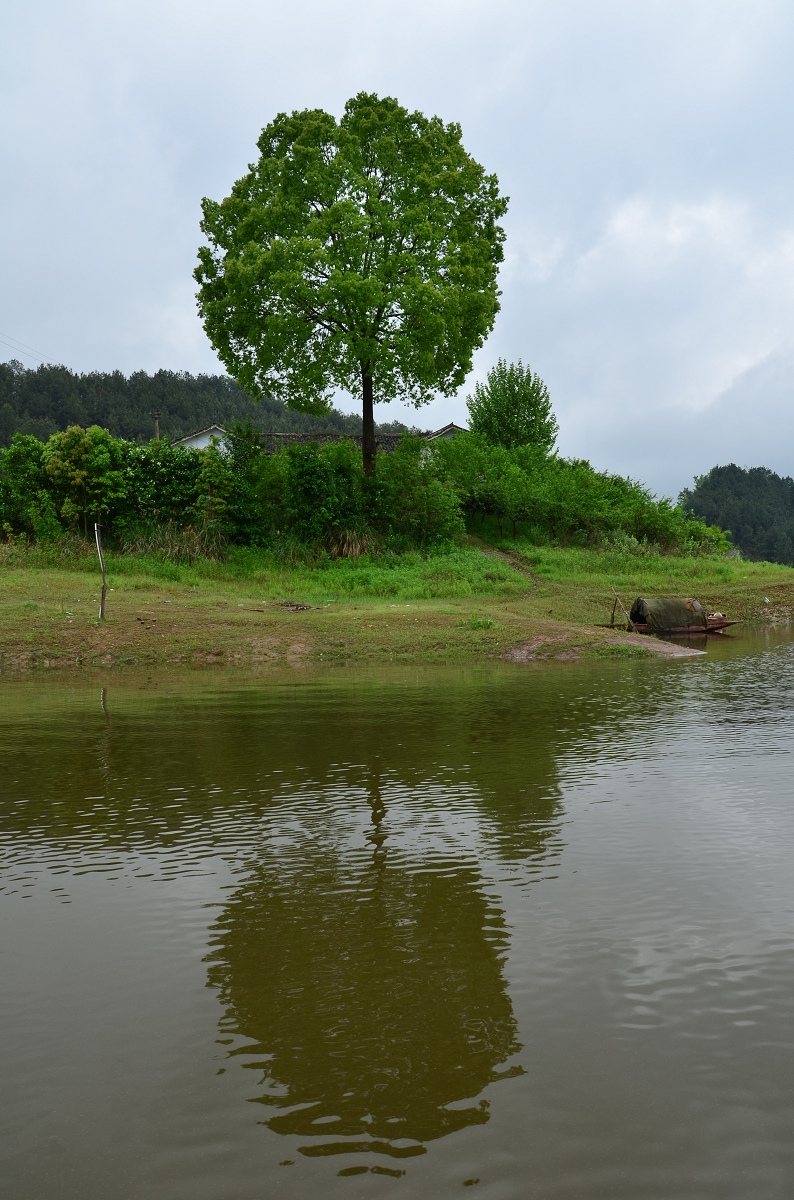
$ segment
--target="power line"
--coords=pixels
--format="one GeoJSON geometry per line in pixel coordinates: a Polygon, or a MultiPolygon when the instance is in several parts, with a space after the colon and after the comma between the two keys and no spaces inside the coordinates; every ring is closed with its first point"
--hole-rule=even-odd
{"type": "Polygon", "coordinates": [[[0,343],[4,344],[13,351],[15,355],[20,354],[35,361],[43,363],[45,361],[36,356],[22,350],[1,338],[0,339],[0,343]]]}
{"type": "Polygon", "coordinates": [[[0,330],[0,337],[7,339],[11,342],[15,343],[21,347],[23,347],[37,356],[41,356],[41,352],[29,344],[25,343],[11,335],[0,330]]]}
{"type": "Polygon", "coordinates": [[[0,331],[0,343],[4,344],[17,353],[21,353],[24,357],[33,358],[42,363],[54,361],[52,357],[48,357],[43,355],[33,347],[13,337],[13,335],[6,334],[0,331]]]}

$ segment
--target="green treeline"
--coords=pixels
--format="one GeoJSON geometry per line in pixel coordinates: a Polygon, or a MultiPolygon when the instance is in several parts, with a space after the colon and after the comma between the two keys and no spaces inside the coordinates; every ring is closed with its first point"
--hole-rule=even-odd
{"type": "Polygon", "coordinates": [[[264,547],[277,553],[335,557],[427,547],[447,541],[482,521],[496,522],[504,535],[518,534],[537,543],[614,544],[639,554],[653,550],[694,553],[726,549],[727,538],[629,479],[595,471],[587,462],[564,460],[538,446],[497,447],[481,434],[467,433],[429,443],[420,437],[405,436],[393,454],[378,453],[374,475],[366,475],[360,450],[354,442],[291,444],[268,456],[255,430],[239,423],[229,429],[226,445],[191,451],[162,440],[142,444],[115,437],[99,426],[72,426],[44,440],[17,433],[8,448],[0,450],[0,525],[7,539],[56,541],[68,534],[90,536],[94,520],[100,520],[108,542],[120,549],[180,559],[221,555],[229,544],[264,547]]]}
{"type": "MultiPolygon", "coordinates": [[[[148,442],[155,430],[151,412],[159,410],[161,436],[174,440],[211,425],[237,421],[250,422],[253,427],[270,432],[310,432],[321,430],[360,435],[363,422],[360,415],[346,414],[334,409],[320,418],[287,409],[282,401],[266,397],[256,403],[232,380],[224,376],[200,375],[162,370],[150,375],[141,370],[126,377],[121,371],[78,374],[63,366],[49,365],[29,370],[16,360],[0,364],[0,446],[8,446],[14,433],[32,434],[42,440],[71,425],[104,427],[117,437],[137,442],[148,442]]],[[[403,432],[406,426],[396,423],[379,426],[381,432],[403,432]]]]}
{"type": "Polygon", "coordinates": [[[681,506],[709,524],[717,524],[730,531],[733,541],[747,559],[794,565],[794,481],[789,477],[781,477],[765,467],[745,469],[731,464],[717,467],[695,480],[694,489],[683,491],[678,501],[681,506]]]}

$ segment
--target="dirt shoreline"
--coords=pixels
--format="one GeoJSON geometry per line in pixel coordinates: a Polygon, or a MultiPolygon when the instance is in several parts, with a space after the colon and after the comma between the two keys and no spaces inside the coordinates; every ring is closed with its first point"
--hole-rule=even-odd
{"type": "Polygon", "coordinates": [[[312,606],[296,609],[277,604],[255,606],[218,602],[211,608],[167,599],[142,605],[133,598],[113,605],[107,619],[99,624],[91,610],[38,617],[23,627],[0,632],[0,674],[46,670],[112,669],[159,666],[245,666],[376,663],[450,663],[500,658],[515,663],[551,661],[570,662],[596,657],[697,657],[704,652],[638,635],[530,617],[520,611],[520,604],[488,605],[487,615],[466,615],[472,605],[431,602],[397,605],[371,604],[312,606]]]}

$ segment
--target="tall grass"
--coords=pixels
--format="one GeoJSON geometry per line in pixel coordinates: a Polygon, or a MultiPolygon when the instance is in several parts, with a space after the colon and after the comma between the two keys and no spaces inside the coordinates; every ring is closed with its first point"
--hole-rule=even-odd
{"type": "Polygon", "coordinates": [[[225,557],[228,547],[228,540],[224,535],[218,522],[209,521],[194,525],[181,526],[172,520],[152,525],[121,538],[121,550],[123,554],[167,562],[192,564],[200,559],[221,560],[225,557]]]}
{"type": "Polygon", "coordinates": [[[455,547],[444,552],[429,554],[411,552],[399,555],[362,556],[286,564],[270,552],[248,548],[233,548],[224,561],[197,560],[190,566],[143,557],[109,556],[109,571],[121,577],[135,575],[198,587],[209,584],[230,583],[258,590],[262,597],[275,598],[286,596],[312,600],[325,600],[361,598],[400,600],[404,601],[475,596],[509,597],[522,595],[527,589],[526,578],[506,565],[495,563],[476,550],[455,547]]]}
{"type": "MultiPolygon", "coordinates": [[[[564,598],[566,616],[581,620],[587,603],[611,603],[611,586],[638,594],[700,594],[726,586],[769,587],[790,582],[792,569],[775,564],[747,562],[722,555],[692,556],[634,552],[612,545],[598,548],[539,546],[518,540],[500,544],[533,578],[471,546],[446,545],[433,550],[342,558],[296,545],[278,552],[248,547],[228,547],[223,558],[186,555],[181,562],[165,556],[162,546],[156,553],[119,553],[111,550],[106,554],[109,575],[122,586],[141,588],[160,585],[203,591],[229,589],[259,599],[300,599],[313,602],[364,599],[404,602],[474,597],[536,601],[544,614],[549,606],[542,597],[554,596],[554,613],[564,598]]],[[[51,544],[0,546],[0,563],[24,569],[56,569],[91,574],[99,572],[94,544],[80,537],[68,537],[51,544]]]]}
{"type": "Polygon", "coordinates": [[[517,541],[503,543],[503,547],[527,565],[538,578],[551,583],[568,584],[588,583],[609,588],[610,584],[631,584],[640,579],[657,588],[671,584],[680,588],[684,584],[696,586],[763,578],[770,581],[789,582],[792,569],[777,564],[748,562],[724,555],[696,555],[692,556],[651,553],[640,555],[613,547],[590,548],[537,546],[517,541]]]}

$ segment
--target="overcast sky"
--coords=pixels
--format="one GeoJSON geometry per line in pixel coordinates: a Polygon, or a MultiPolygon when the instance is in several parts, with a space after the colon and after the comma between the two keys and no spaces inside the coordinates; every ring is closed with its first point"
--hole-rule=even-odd
{"type": "MultiPolygon", "coordinates": [[[[4,9],[0,126],[0,338],[73,369],[220,369],[196,315],[193,278],[202,195],[221,199],[255,157],[258,131],[280,111],[319,106],[340,115],[345,99],[362,89],[395,96],[406,106],[462,123],[464,146],[497,177],[510,200],[501,314],[465,388],[419,413],[396,404],[377,410],[429,427],[465,419],[466,392],[499,356],[527,361],[548,383],[561,428],[560,449],[673,494],[715,463],[733,461],[794,473],[794,158],[792,154],[794,5],[770,0],[553,0],[305,0],[301,4],[248,0],[29,0],[4,9]]],[[[0,344],[0,359],[39,360],[0,344]]]]}

